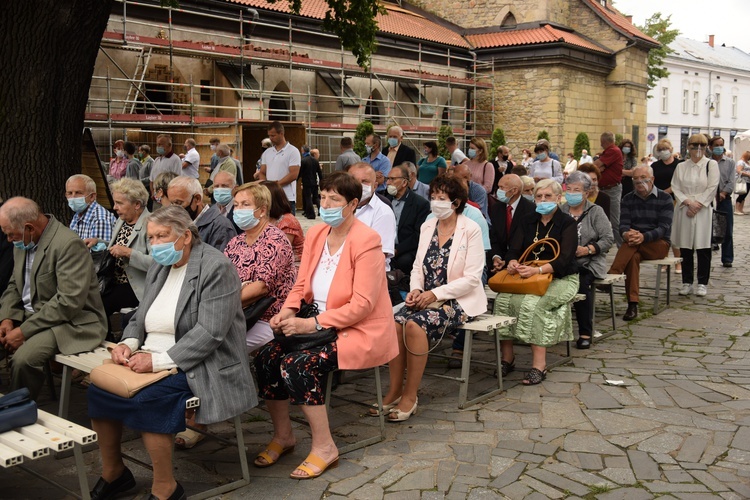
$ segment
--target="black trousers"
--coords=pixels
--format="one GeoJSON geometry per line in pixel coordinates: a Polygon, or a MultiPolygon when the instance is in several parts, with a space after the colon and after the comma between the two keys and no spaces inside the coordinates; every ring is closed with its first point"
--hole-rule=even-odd
{"type": "Polygon", "coordinates": [[[303,184],[302,191],[304,215],[308,218],[315,218],[315,206],[320,206],[320,199],[317,184],[307,185],[303,184]]]}
{"type": "Polygon", "coordinates": [[[693,284],[694,278],[694,253],[697,253],[697,276],[698,284],[707,285],[710,277],[711,261],[712,256],[711,248],[707,248],[694,250],[692,249],[680,248],[682,260],[682,282],[685,284],[693,284]]]}
{"type": "Polygon", "coordinates": [[[591,271],[585,268],[581,267],[579,273],[579,293],[584,294],[586,298],[582,301],[575,302],[574,307],[580,335],[591,337],[593,332],[592,316],[594,305],[594,296],[592,288],[595,277],[591,271]]]}
{"type": "Polygon", "coordinates": [[[139,300],[135,295],[129,283],[115,285],[109,292],[102,296],[102,298],[108,325],[107,341],[114,341],[112,326],[110,320],[110,316],[124,308],[134,308],[139,306],[139,300]]]}

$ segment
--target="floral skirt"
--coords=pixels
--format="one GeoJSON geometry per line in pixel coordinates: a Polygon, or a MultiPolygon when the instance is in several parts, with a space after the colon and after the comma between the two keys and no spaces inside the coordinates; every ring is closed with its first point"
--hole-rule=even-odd
{"type": "Polygon", "coordinates": [[[470,319],[463,310],[456,299],[447,301],[440,307],[436,309],[424,309],[419,311],[406,307],[402,308],[394,317],[395,321],[400,324],[405,325],[408,321],[412,321],[425,331],[430,339],[439,339],[445,330],[445,334],[452,334],[462,325],[470,319]]]}

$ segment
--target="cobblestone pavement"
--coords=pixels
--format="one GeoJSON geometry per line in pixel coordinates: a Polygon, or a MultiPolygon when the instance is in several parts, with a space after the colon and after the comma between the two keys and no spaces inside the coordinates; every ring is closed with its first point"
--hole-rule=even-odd
{"type": "MultiPolygon", "coordinates": [[[[531,361],[527,348],[518,347],[519,369],[505,380],[505,392],[490,400],[461,411],[457,407],[458,383],[425,376],[420,393],[420,412],[406,423],[386,425],[386,441],[342,456],[340,466],[311,481],[290,480],[287,475],[306,457],[310,442],[308,427],[296,423],[297,450],[269,469],[251,468],[251,484],[223,498],[477,499],[502,498],[522,499],[565,498],[642,499],[657,497],[691,499],[720,497],[730,499],[750,498],[750,293],[744,284],[749,270],[750,217],[735,217],[735,266],[726,270],[713,253],[713,273],[707,298],[677,296],[681,276],[672,275],[672,307],[653,316],[644,297],[639,319],[625,325],[621,318],[627,304],[621,289],[617,297],[618,331],[586,351],[573,350],[571,363],[553,368],[541,386],[525,387],[519,383],[531,361]],[[623,381],[619,386],[607,385],[607,380],[623,381]]],[[[206,439],[192,450],[176,452],[176,476],[191,494],[239,476],[236,450],[206,439]]],[[[377,419],[365,417],[363,407],[333,397],[331,419],[335,437],[341,444],[377,434],[377,419]]],[[[60,498],[60,494],[15,470],[0,472],[5,498],[60,498]]],[[[244,431],[251,460],[269,439],[271,428],[267,413],[258,407],[244,416],[244,431]]],[[[372,372],[358,377],[347,376],[333,395],[368,403],[375,401],[372,372]]],[[[71,457],[36,466],[76,489],[71,457]]],[[[605,334],[611,329],[606,294],[598,294],[597,328],[605,334]]],[[[475,388],[482,390],[492,385],[492,367],[474,369],[475,388]]],[[[84,390],[74,390],[75,419],[86,423],[84,390]]],[[[124,446],[140,459],[148,460],[138,437],[130,433],[124,446]]],[[[85,454],[92,485],[100,470],[97,450],[85,454]]],[[[133,465],[141,495],[148,491],[151,472],[133,465]]],[[[448,369],[444,360],[433,360],[427,372],[459,374],[448,369]]],[[[217,424],[211,430],[230,438],[233,429],[227,424],[217,424]]],[[[477,358],[491,359],[493,349],[477,345],[477,358]]],[[[653,284],[654,267],[643,269],[643,284],[653,284]]],[[[564,345],[550,350],[549,363],[564,355],[564,345]]]]}

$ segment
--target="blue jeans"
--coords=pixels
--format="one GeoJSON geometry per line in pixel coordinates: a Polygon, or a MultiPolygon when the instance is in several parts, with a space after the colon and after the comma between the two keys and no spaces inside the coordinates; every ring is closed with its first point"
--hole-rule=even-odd
{"type": "Polygon", "coordinates": [[[734,256],[733,245],[733,213],[734,209],[730,194],[722,201],[718,202],[716,209],[726,215],[727,219],[727,225],[725,237],[721,245],[721,258],[722,264],[732,264],[734,256]]]}

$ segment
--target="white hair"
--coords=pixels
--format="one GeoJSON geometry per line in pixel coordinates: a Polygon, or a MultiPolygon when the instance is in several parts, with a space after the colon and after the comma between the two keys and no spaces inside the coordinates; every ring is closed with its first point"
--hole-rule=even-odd
{"type": "Polygon", "coordinates": [[[90,194],[96,192],[97,188],[95,181],[90,177],[86,175],[82,174],[75,174],[67,178],[66,185],[72,181],[83,181],[85,186],[86,194],[90,194]]]}
{"type": "Polygon", "coordinates": [[[200,183],[197,179],[191,177],[183,176],[178,176],[170,181],[168,188],[180,187],[186,190],[188,194],[191,198],[197,195],[202,195],[203,189],[200,183]]]}
{"type": "Polygon", "coordinates": [[[389,128],[389,132],[391,130],[393,130],[397,132],[399,137],[402,137],[403,135],[403,130],[400,126],[396,125],[394,125],[389,128]]]}

